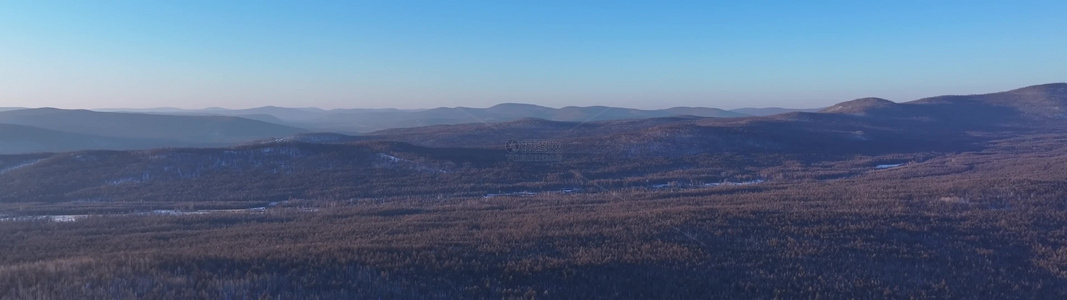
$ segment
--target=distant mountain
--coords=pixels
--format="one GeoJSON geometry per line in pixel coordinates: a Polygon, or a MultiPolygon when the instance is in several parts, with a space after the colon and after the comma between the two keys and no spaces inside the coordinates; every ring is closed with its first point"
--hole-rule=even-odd
{"type": "Polygon", "coordinates": [[[282,121],[290,122],[295,121],[305,121],[314,120],[323,116],[323,114],[329,111],[317,108],[288,108],[272,106],[266,106],[257,108],[231,110],[223,109],[216,109],[208,110],[209,113],[222,114],[234,116],[249,115],[270,115],[282,121]]]}
{"type": "Polygon", "coordinates": [[[0,124],[5,124],[3,140],[5,144],[3,153],[22,153],[30,151],[65,151],[95,149],[141,149],[159,147],[196,147],[223,146],[274,137],[283,137],[306,132],[302,129],[239,117],[215,116],[183,116],[148,114],[99,112],[84,110],[66,110],[50,108],[13,110],[0,112],[0,124]]]}
{"type": "Polygon", "coordinates": [[[518,120],[526,118],[537,118],[551,121],[570,122],[580,122],[614,120],[655,118],[688,115],[702,117],[741,117],[745,115],[712,108],[703,108],[681,107],[658,110],[645,110],[614,107],[598,106],[584,107],[570,106],[557,109],[527,104],[506,103],[483,109],[462,107],[450,108],[440,108],[413,113],[418,119],[427,120],[437,120],[439,124],[473,123],[486,122],[504,122],[518,120]]]}
{"type": "Polygon", "coordinates": [[[238,115],[234,117],[236,117],[260,121],[273,124],[282,125],[287,124],[284,120],[269,114],[248,114],[244,115],[238,115]]]}
{"type": "Polygon", "coordinates": [[[208,144],[216,143],[221,144],[292,135],[307,131],[302,129],[243,118],[219,116],[185,116],[99,112],[84,110],[68,110],[49,108],[40,108],[0,112],[0,123],[30,126],[59,131],[109,137],[143,139],[161,139],[208,144]]]}
{"type": "Polygon", "coordinates": [[[139,113],[164,114],[176,113],[177,114],[195,112],[203,111],[205,109],[187,109],[171,107],[159,107],[155,108],[98,108],[90,109],[88,110],[103,112],[139,113]]]}
{"type": "Polygon", "coordinates": [[[824,109],[820,110],[820,112],[829,113],[837,113],[863,115],[874,113],[899,110],[899,106],[894,102],[884,99],[871,97],[873,98],[863,98],[840,103],[824,109]]]}
{"type": "Polygon", "coordinates": [[[152,139],[129,139],[97,136],[82,134],[63,132],[21,125],[0,124],[0,154],[32,153],[39,152],[60,152],[92,149],[105,150],[119,150],[151,148],[168,146],[167,141],[152,139]]]}
{"type": "Polygon", "coordinates": [[[858,115],[873,117],[879,119],[906,119],[934,121],[951,126],[981,126],[1008,125],[1023,122],[1028,122],[1067,119],[1067,83],[1054,83],[1027,87],[1003,92],[974,95],[954,95],[933,97],[902,103],[895,103],[884,99],[874,98],[865,98],[841,103],[822,110],[823,113],[858,115]]]}
{"type": "Polygon", "coordinates": [[[975,95],[957,95],[926,98],[907,103],[910,104],[935,106],[940,105],[949,105],[972,108],[981,107],[994,107],[1011,110],[1020,113],[1025,117],[1032,118],[1047,118],[1062,119],[1067,118],[1067,83],[1052,83],[1021,88],[1004,92],[975,95]]]}
{"type": "MultiPolygon", "coordinates": [[[[159,109],[159,113],[190,115],[215,115],[243,117],[278,124],[308,129],[314,131],[348,133],[364,133],[393,128],[406,128],[439,125],[474,123],[491,123],[512,121],[527,118],[536,118],[554,121],[573,122],[654,118],[677,116],[681,115],[723,118],[748,116],[744,114],[714,108],[692,107],[680,107],[657,110],[645,110],[604,106],[552,108],[529,104],[511,103],[504,103],[486,108],[451,107],[417,110],[383,109],[340,109],[326,110],[314,108],[287,108],[270,106],[257,108],[232,110],[219,108],[175,111],[171,109],[159,109]]],[[[153,110],[136,110],[140,112],[153,112],[153,110]]]]}
{"type": "Polygon", "coordinates": [[[670,108],[661,111],[668,114],[661,117],[672,116],[677,116],[682,115],[687,116],[710,117],[722,118],[751,116],[751,115],[742,113],[714,108],[698,107],[676,107],[670,108]]]}
{"type": "MultiPolygon", "coordinates": [[[[88,151],[54,154],[45,159],[35,156],[0,156],[0,167],[10,171],[0,174],[0,190],[11,191],[0,195],[0,202],[29,201],[55,202],[99,199],[110,201],[135,201],[139,199],[178,201],[185,199],[243,201],[283,201],[287,199],[354,198],[425,195],[430,192],[467,197],[509,191],[563,189],[573,186],[571,170],[584,170],[582,176],[603,182],[581,188],[634,184],[634,179],[654,173],[683,172],[697,163],[721,168],[744,162],[775,165],[781,157],[835,158],[903,153],[955,152],[975,150],[985,141],[982,135],[971,134],[973,129],[993,129],[969,123],[958,125],[938,119],[905,117],[928,112],[911,108],[928,106],[923,104],[898,104],[883,99],[869,98],[840,103],[820,113],[795,112],[764,117],[714,118],[683,116],[636,119],[580,121],[557,121],[535,118],[495,122],[441,125],[413,128],[394,128],[360,136],[333,134],[297,134],[282,138],[263,139],[229,148],[193,149],[161,149],[145,151],[88,151]],[[511,140],[550,143],[549,152],[508,152],[511,140]],[[537,159],[558,154],[560,163],[527,163],[521,159],[537,159]],[[554,174],[555,182],[544,185],[546,174],[554,174]]],[[[608,108],[545,109],[507,105],[490,109],[441,109],[429,114],[443,118],[457,113],[478,116],[489,110],[500,116],[525,109],[547,115],[564,111],[619,115],[608,108]]],[[[728,177],[729,169],[718,169],[712,177],[728,177]]]]}
{"type": "MultiPolygon", "coordinates": [[[[772,151],[833,153],[843,151],[878,153],[884,151],[921,148],[948,150],[970,149],[975,139],[967,132],[977,130],[998,130],[1005,126],[1030,126],[1019,122],[1066,119],[1063,109],[1067,108],[1067,84],[1048,84],[983,95],[933,97],[910,102],[899,103],[879,98],[865,98],[842,102],[816,112],[792,112],[760,117],[732,118],[653,118],[620,120],[558,121],[543,119],[523,119],[514,121],[477,123],[383,130],[369,134],[368,138],[397,141],[432,147],[482,147],[499,148],[510,139],[539,139],[560,141],[565,144],[584,145],[598,151],[623,148],[662,155],[692,154],[711,151],[772,151]]],[[[534,112],[557,112],[534,107],[534,112]]],[[[606,115],[612,108],[599,108],[606,115]]],[[[479,111],[466,111],[476,118],[479,111]]],[[[672,109],[677,114],[683,110],[672,109]]]]}
{"type": "Polygon", "coordinates": [[[631,119],[582,122],[569,122],[530,118],[498,123],[475,123],[440,125],[410,128],[393,128],[363,135],[368,139],[405,142],[423,146],[440,147],[473,148],[477,147],[498,148],[502,147],[510,140],[570,140],[591,137],[610,139],[624,133],[644,130],[652,127],[690,122],[699,118],[693,117],[667,117],[663,118],[631,119]]]}
{"type": "MultiPolygon", "coordinates": [[[[7,143],[36,151],[62,151],[84,149],[140,149],[154,145],[162,147],[204,147],[280,141],[337,144],[371,140],[404,142],[427,147],[499,148],[510,139],[549,139],[594,144],[600,147],[621,147],[619,142],[657,142],[658,151],[689,153],[704,151],[759,151],[778,149],[833,151],[829,147],[859,147],[873,151],[915,141],[934,142],[948,148],[952,142],[964,142],[968,139],[961,132],[1005,126],[1020,126],[1021,122],[1038,122],[1067,119],[1067,83],[1054,83],[989,94],[942,96],[899,103],[879,98],[864,98],[840,103],[817,111],[771,108],[741,110],[756,114],[777,113],[766,116],[746,116],[740,113],[711,108],[681,107],[658,110],[643,110],[601,106],[552,108],[528,104],[506,103],[486,108],[450,107],[421,110],[380,109],[334,109],[266,107],[237,110],[218,108],[182,111],[176,115],[100,112],[81,110],[25,109],[0,112],[0,123],[28,126],[36,130],[51,130],[40,137],[70,135],[62,138],[78,142],[79,147],[44,142],[16,141],[11,137],[30,135],[9,133],[7,143]],[[310,132],[332,132],[340,134],[306,134],[310,132]],[[359,132],[360,136],[343,135],[359,132]]],[[[30,150],[4,150],[12,154],[30,150]]]]}
{"type": "MultiPolygon", "coordinates": [[[[162,149],[146,151],[89,151],[55,154],[42,161],[40,155],[0,156],[0,190],[15,191],[0,196],[2,201],[70,201],[101,198],[121,200],[152,199],[174,201],[191,198],[259,201],[332,197],[343,199],[370,197],[424,195],[429,191],[472,197],[509,189],[554,189],[567,187],[571,170],[586,170],[584,176],[623,186],[628,180],[656,172],[679,172],[701,163],[724,167],[744,160],[777,167],[778,158],[805,157],[816,160],[914,153],[955,153],[979,150],[1003,138],[1026,134],[1063,133],[1067,121],[1055,115],[1055,107],[1065,104],[1064,85],[1054,84],[984,95],[934,97],[900,104],[875,97],[843,102],[816,113],[796,112],[761,117],[715,118],[683,116],[595,121],[600,115],[639,114],[631,110],[613,113],[606,107],[557,109],[511,105],[481,109],[456,108],[435,110],[424,115],[446,118],[461,114],[484,120],[488,114],[511,117],[521,111],[553,116],[565,111],[582,116],[596,111],[591,121],[556,121],[529,117],[501,122],[481,122],[383,130],[361,136],[297,133],[281,138],[267,138],[229,148],[197,149],[162,149]],[[545,151],[513,152],[508,146],[512,140],[546,143],[545,151]],[[560,156],[561,163],[526,163],[519,159],[540,159],[544,154],[560,156]],[[550,186],[540,184],[551,172],[559,181],[550,186]],[[426,182],[452,182],[428,190],[426,182]],[[251,183],[260,186],[255,189],[234,189],[251,183]]],[[[38,144],[76,141],[76,147],[107,148],[114,137],[96,137],[7,124],[5,138],[38,139],[38,144]]],[[[210,122],[233,117],[184,117],[180,120],[210,122]]],[[[21,115],[48,116],[56,110],[31,110],[21,115]]],[[[16,151],[26,151],[28,145],[4,143],[16,151]]],[[[266,124],[237,118],[239,124],[266,124]]],[[[145,121],[140,127],[160,126],[145,121]]],[[[65,115],[72,119],[87,112],[65,115]]],[[[105,115],[118,119],[130,116],[105,115]]]]}
{"type": "Polygon", "coordinates": [[[774,107],[767,107],[765,108],[747,108],[733,109],[728,111],[742,114],[754,116],[767,116],[787,113],[794,112],[816,112],[822,109],[819,108],[807,109],[797,109],[774,107]]]}

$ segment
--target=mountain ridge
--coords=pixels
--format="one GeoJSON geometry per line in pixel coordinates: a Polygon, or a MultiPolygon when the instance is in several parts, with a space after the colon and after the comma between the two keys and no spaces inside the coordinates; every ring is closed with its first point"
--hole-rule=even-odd
{"type": "Polygon", "coordinates": [[[165,147],[213,147],[231,145],[248,141],[273,137],[283,137],[306,132],[302,129],[245,118],[224,116],[186,116],[134,113],[99,112],[87,110],[69,110],[53,108],[38,108],[6,111],[0,112],[0,124],[6,124],[0,131],[0,143],[7,145],[0,153],[49,152],[100,149],[126,150],[165,147]]]}
{"type": "MultiPolygon", "coordinates": [[[[607,138],[634,133],[628,139],[649,140],[658,135],[671,135],[674,129],[654,129],[698,125],[697,132],[757,131],[762,136],[789,139],[775,132],[793,132],[797,134],[820,134],[832,132],[877,132],[898,138],[906,132],[916,133],[926,128],[946,137],[970,129],[989,129],[1000,126],[1019,126],[1020,122],[1042,122],[1067,119],[1067,83],[1051,83],[987,94],[938,96],[900,103],[873,97],[845,101],[815,112],[795,111],[765,116],[750,116],[723,118],[709,117],[724,110],[698,107],[675,107],[658,110],[645,110],[600,106],[551,108],[532,104],[502,103],[488,108],[446,107],[418,111],[386,110],[357,110],[360,114],[350,114],[352,110],[294,109],[270,106],[248,110],[227,111],[241,116],[98,112],[87,110],[68,110],[53,108],[26,109],[0,112],[0,123],[14,124],[55,131],[41,134],[47,136],[71,135],[69,140],[85,142],[84,147],[43,147],[46,143],[24,149],[46,152],[92,149],[137,149],[147,147],[214,147],[274,140],[285,140],[331,143],[366,140],[395,140],[430,146],[457,147],[495,147],[510,139],[585,139],[589,137],[607,138]],[[367,124],[366,130],[354,137],[347,131],[308,130],[279,124],[287,121],[270,113],[297,112],[287,118],[311,118],[331,114],[335,119],[319,120],[325,124],[340,127],[367,124]],[[371,130],[383,124],[390,124],[387,129],[371,130]],[[104,148],[98,141],[102,138],[109,139],[104,148]],[[879,128],[898,128],[896,133],[879,128]],[[319,132],[323,135],[303,135],[319,132]]],[[[11,133],[4,142],[11,145],[33,143],[27,136],[11,133]]],[[[845,134],[846,139],[869,140],[869,136],[845,134]]],[[[8,128],[9,132],[32,130],[8,128]]],[[[740,136],[730,141],[745,141],[740,136]]]]}

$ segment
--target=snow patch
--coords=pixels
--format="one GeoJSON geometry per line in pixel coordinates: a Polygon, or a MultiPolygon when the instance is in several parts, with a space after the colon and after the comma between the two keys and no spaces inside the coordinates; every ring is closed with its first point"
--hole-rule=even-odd
{"type": "Polygon", "coordinates": [[[375,164],[379,167],[398,168],[405,168],[421,172],[434,173],[448,173],[449,171],[438,166],[428,165],[420,163],[410,160],[397,157],[383,153],[378,153],[377,156],[379,161],[385,162],[382,164],[375,164]]]}
{"type": "Polygon", "coordinates": [[[393,156],[383,153],[378,153],[378,157],[384,160],[396,163],[397,162],[406,161],[397,157],[393,156]]]}
{"type": "Polygon", "coordinates": [[[2,169],[0,169],[0,174],[2,174],[22,168],[26,167],[31,166],[43,160],[39,159],[27,162],[17,165],[2,169]]]}
{"type": "Polygon", "coordinates": [[[887,169],[900,167],[904,165],[906,165],[902,163],[900,164],[883,164],[875,166],[875,169],[887,169]]]}
{"type": "MultiPolygon", "coordinates": [[[[216,213],[263,213],[267,211],[268,207],[252,207],[254,208],[234,209],[196,210],[182,211],[184,210],[154,210],[149,212],[129,213],[94,215],[42,215],[20,216],[0,215],[0,222],[13,221],[17,222],[38,221],[65,222],[75,222],[90,217],[127,216],[177,216],[202,215],[216,213]]],[[[314,212],[319,210],[314,208],[308,209],[302,208],[295,211],[308,212],[314,212]]]]}
{"type": "Polygon", "coordinates": [[[43,215],[39,216],[24,216],[10,217],[0,218],[0,222],[13,221],[19,222],[36,221],[66,222],[74,222],[90,216],[87,215],[43,215]]]}
{"type": "Polygon", "coordinates": [[[490,198],[500,196],[531,196],[536,195],[539,193],[524,191],[520,192],[503,193],[495,194],[491,193],[486,195],[484,198],[490,198]]]}
{"type": "Polygon", "coordinates": [[[757,184],[765,182],[765,180],[763,179],[755,179],[755,180],[735,182],[727,182],[711,183],[707,183],[703,185],[707,186],[739,186],[757,184]]]}
{"type": "Polygon", "coordinates": [[[54,222],[73,222],[85,217],[88,217],[85,215],[61,215],[57,216],[52,216],[51,219],[54,222]]]}

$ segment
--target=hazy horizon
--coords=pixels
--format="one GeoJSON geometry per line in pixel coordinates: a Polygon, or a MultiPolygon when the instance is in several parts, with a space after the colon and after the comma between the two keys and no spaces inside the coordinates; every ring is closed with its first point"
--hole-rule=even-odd
{"type": "MultiPolygon", "coordinates": [[[[45,106],[0,106],[0,109],[20,109],[25,108],[29,109],[42,108],[73,109],[80,109],[106,111],[115,110],[207,110],[215,109],[240,110],[273,107],[296,109],[320,109],[324,110],[345,109],[394,109],[415,111],[442,108],[487,108],[499,105],[512,104],[528,104],[557,109],[568,107],[586,107],[599,106],[620,107],[647,110],[654,110],[689,107],[713,108],[727,110],[780,108],[791,109],[816,109],[828,107],[839,103],[862,98],[881,98],[899,103],[917,100],[930,97],[961,95],[977,95],[1008,91],[1023,87],[1018,87],[994,91],[967,93],[952,93],[924,96],[912,99],[902,100],[887,99],[876,95],[847,99],[842,99],[817,106],[798,107],[783,105],[725,107],[707,106],[640,106],[636,107],[624,106],[617,106],[609,104],[573,105],[554,106],[520,102],[503,102],[482,106],[466,106],[460,105],[429,107],[403,108],[382,106],[383,107],[331,107],[266,105],[242,107],[211,106],[205,107],[169,106],[123,107],[67,107],[45,106]]],[[[1053,82],[1028,85],[1031,86],[1055,83],[1053,82]]]]}
{"type": "Polygon", "coordinates": [[[778,3],[774,2],[497,2],[493,1],[311,2],[200,1],[115,3],[37,1],[0,3],[0,107],[115,108],[293,107],[426,109],[440,107],[487,107],[500,103],[527,103],[550,107],[603,105],[647,109],[678,107],[711,107],[729,109],[752,107],[814,108],[863,97],[878,97],[900,102],[938,95],[991,93],[1034,84],[1061,82],[1067,77],[1067,23],[1059,14],[1067,3],[1048,1],[1027,2],[936,1],[778,3]]]}

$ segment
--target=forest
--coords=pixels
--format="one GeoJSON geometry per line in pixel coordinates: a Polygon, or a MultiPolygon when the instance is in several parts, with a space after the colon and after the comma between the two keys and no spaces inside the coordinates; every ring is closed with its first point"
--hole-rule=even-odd
{"type": "MultiPolygon", "coordinates": [[[[5,203],[6,210],[51,214],[86,214],[75,222],[41,220],[0,222],[0,298],[276,299],[293,298],[505,298],[509,299],[670,298],[811,298],[828,296],[862,298],[1038,298],[1067,294],[1067,203],[1067,159],[1056,138],[1002,140],[986,151],[936,156],[857,157],[846,161],[806,163],[789,159],[775,167],[754,168],[750,175],[768,179],[758,184],[690,187],[679,183],[691,170],[648,175],[646,182],[676,182],[661,188],[624,188],[636,180],[568,179],[606,190],[568,193],[538,193],[484,197],[437,197],[415,196],[291,199],[262,210],[173,215],[108,213],[161,208],[132,200],[91,203],[5,203]],[[905,162],[899,167],[876,169],[870,166],[891,162],[905,162]],[[1015,148],[1038,149],[1020,155],[1015,148]]],[[[223,209],[246,201],[167,203],[176,210],[223,209]]],[[[449,185],[426,179],[425,185],[431,190],[449,185]]]]}
{"type": "Polygon", "coordinates": [[[653,298],[690,299],[895,298],[922,299],[1054,299],[1067,297],[1067,137],[1062,120],[990,114],[982,122],[961,120],[932,105],[898,109],[878,101],[866,100],[841,106],[845,114],[803,113],[735,120],[691,118],[609,121],[580,124],[525,120],[475,130],[483,125],[452,125],[383,132],[354,139],[280,139],[223,148],[182,148],[127,151],[85,151],[0,156],[0,299],[552,299],[653,298]],[[552,147],[509,147],[509,140],[521,140],[552,147]],[[527,155],[553,154],[549,160],[514,160],[527,155]]]}

